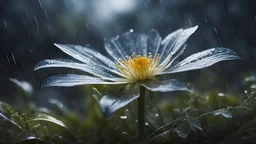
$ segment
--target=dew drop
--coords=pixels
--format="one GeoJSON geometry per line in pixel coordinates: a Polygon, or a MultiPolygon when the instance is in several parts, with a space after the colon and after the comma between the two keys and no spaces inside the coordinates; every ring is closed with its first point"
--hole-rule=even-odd
{"type": "Polygon", "coordinates": [[[226,95],[223,93],[218,93],[218,96],[223,97],[226,95]]]}
{"type": "Polygon", "coordinates": [[[121,119],[127,119],[127,116],[123,115],[125,116],[120,116],[121,119]]]}

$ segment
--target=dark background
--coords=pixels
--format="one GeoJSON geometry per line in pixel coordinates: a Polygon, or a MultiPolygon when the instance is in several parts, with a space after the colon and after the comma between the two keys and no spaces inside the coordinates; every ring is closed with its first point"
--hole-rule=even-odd
{"type": "Polygon", "coordinates": [[[183,74],[184,78],[193,81],[199,77],[203,72],[209,82],[211,78],[219,78],[225,81],[220,87],[222,87],[228,83],[232,84],[236,79],[241,80],[241,75],[252,74],[255,72],[256,44],[256,0],[143,0],[43,0],[0,0],[0,87],[0,96],[8,96],[13,88],[8,80],[11,77],[27,81],[32,84],[35,88],[39,89],[44,77],[61,72],[61,69],[53,69],[34,72],[33,68],[37,62],[44,59],[53,58],[67,58],[69,57],[53,45],[53,43],[66,43],[83,45],[88,44],[95,49],[106,54],[103,45],[103,37],[110,37],[121,34],[130,29],[134,29],[137,32],[147,33],[152,28],[156,29],[163,37],[175,30],[179,28],[185,28],[196,25],[200,25],[198,31],[189,39],[187,48],[182,58],[199,51],[213,47],[227,47],[237,52],[243,59],[243,61],[222,63],[206,69],[190,72],[183,74]]]}

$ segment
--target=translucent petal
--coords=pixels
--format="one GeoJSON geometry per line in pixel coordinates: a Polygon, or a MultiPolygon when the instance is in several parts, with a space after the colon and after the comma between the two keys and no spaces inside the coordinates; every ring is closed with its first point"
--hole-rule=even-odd
{"type": "Polygon", "coordinates": [[[84,71],[93,75],[99,77],[103,79],[111,80],[112,81],[116,80],[120,80],[119,76],[113,73],[112,72],[112,71],[105,69],[97,65],[93,66],[86,64],[78,63],[70,60],[62,59],[54,59],[52,60],[45,60],[41,61],[35,66],[34,70],[37,70],[43,68],[58,67],[62,67],[75,69],[84,71]]]}
{"type": "Polygon", "coordinates": [[[138,55],[147,55],[147,42],[148,36],[144,34],[142,34],[136,33],[138,34],[133,34],[133,38],[134,38],[135,45],[137,52],[138,55]]]}
{"type": "Polygon", "coordinates": [[[162,61],[162,63],[158,65],[158,68],[156,72],[157,73],[161,72],[166,69],[170,67],[173,62],[185,51],[187,45],[185,44],[179,51],[178,53],[174,54],[170,54],[166,57],[164,61],[162,61]]]}
{"type": "Polygon", "coordinates": [[[150,52],[151,52],[153,56],[153,60],[155,60],[156,56],[157,56],[158,52],[161,42],[162,39],[159,33],[154,29],[153,29],[148,33],[147,46],[147,53],[150,52]]]}
{"type": "Polygon", "coordinates": [[[113,90],[107,93],[107,94],[103,96],[99,102],[100,107],[104,117],[108,117],[113,113],[119,109],[125,106],[131,102],[139,97],[139,88],[138,86],[133,84],[128,84],[130,85],[123,85],[121,86],[117,89],[111,89],[113,90]]]}
{"type": "Polygon", "coordinates": [[[80,46],[80,45],[62,44],[55,44],[55,46],[56,46],[64,52],[69,55],[82,62],[89,64],[97,65],[101,66],[110,67],[116,69],[115,63],[109,59],[98,52],[93,50],[86,47],[80,46]]]}
{"type": "Polygon", "coordinates": [[[133,51],[134,52],[139,55],[143,55],[146,54],[147,42],[147,35],[138,33],[134,33],[133,30],[131,30],[127,32],[120,36],[112,37],[114,38],[105,39],[104,45],[106,50],[116,61],[121,62],[117,59],[120,58],[126,61],[126,57],[124,56],[132,56],[133,51]]]}
{"type": "Polygon", "coordinates": [[[151,91],[167,92],[176,91],[189,91],[184,83],[178,81],[174,79],[169,79],[171,80],[165,80],[161,81],[159,80],[153,81],[149,81],[142,84],[144,87],[151,91]]]}
{"type": "Polygon", "coordinates": [[[213,48],[211,49],[205,50],[201,52],[196,53],[188,57],[174,66],[162,72],[161,74],[171,73],[175,73],[180,72],[192,70],[199,69],[210,66],[218,62],[226,60],[239,60],[240,58],[235,52],[229,49],[225,48],[213,48]]]}
{"type": "Polygon", "coordinates": [[[184,45],[182,49],[175,55],[173,55],[170,61],[166,67],[163,69],[165,69],[169,68],[176,59],[181,55],[182,55],[185,50],[187,46],[188,45],[184,45]]]}
{"type": "Polygon", "coordinates": [[[42,85],[42,87],[59,86],[65,87],[69,87],[78,85],[95,84],[122,84],[127,82],[113,82],[105,81],[99,78],[84,75],[68,74],[61,74],[63,75],[58,75],[52,76],[46,79],[42,85]]]}
{"type": "Polygon", "coordinates": [[[183,29],[179,29],[170,34],[161,42],[162,46],[161,46],[162,48],[160,60],[159,62],[165,61],[164,60],[171,52],[173,56],[175,54],[182,48],[182,47],[186,42],[191,35],[197,30],[198,26],[195,26],[184,30],[183,29]]]}
{"type": "Polygon", "coordinates": [[[104,44],[106,50],[109,54],[111,56],[117,61],[120,63],[122,63],[119,61],[119,57],[120,58],[124,60],[126,59],[125,56],[128,55],[119,42],[119,36],[116,36],[118,37],[107,39],[105,39],[104,44]]]}
{"type": "Polygon", "coordinates": [[[160,59],[159,59],[160,61],[158,62],[162,62],[170,53],[169,49],[167,48],[171,47],[171,46],[180,34],[181,33],[185,30],[182,29],[179,29],[175,31],[166,36],[162,41],[159,49],[160,59]]]}

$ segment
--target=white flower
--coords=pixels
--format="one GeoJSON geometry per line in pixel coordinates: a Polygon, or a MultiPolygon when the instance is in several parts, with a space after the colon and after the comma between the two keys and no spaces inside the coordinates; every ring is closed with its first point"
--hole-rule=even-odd
{"type": "Polygon", "coordinates": [[[185,43],[192,34],[197,30],[198,26],[197,26],[186,29],[179,29],[168,35],[162,40],[160,35],[156,30],[152,30],[147,34],[134,33],[133,31],[129,31],[120,36],[117,36],[109,39],[105,39],[104,45],[107,52],[114,60],[114,61],[106,57],[98,52],[83,46],[63,44],[54,44],[60,49],[67,54],[80,61],[80,63],[69,60],[60,59],[50,60],[44,60],[40,62],[35,66],[35,71],[42,68],[59,67],[63,67],[81,70],[86,72],[92,76],[87,75],[69,74],[58,75],[50,77],[43,84],[44,87],[53,86],[70,86],[92,84],[121,84],[120,89],[103,96],[99,101],[102,111],[105,116],[108,116],[118,109],[128,104],[139,96],[139,90],[138,85],[141,85],[151,91],[163,91],[161,92],[187,90],[186,86],[182,83],[175,80],[159,80],[156,76],[161,75],[187,71],[192,70],[199,69],[210,66],[218,62],[226,60],[235,60],[240,59],[238,55],[230,49],[224,48],[214,48],[193,54],[175,65],[173,63],[184,51],[186,47],[185,43]]]}

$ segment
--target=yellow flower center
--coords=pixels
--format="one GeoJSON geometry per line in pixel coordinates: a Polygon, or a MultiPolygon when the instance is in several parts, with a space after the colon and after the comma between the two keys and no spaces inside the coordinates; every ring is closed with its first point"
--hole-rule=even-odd
{"type": "Polygon", "coordinates": [[[140,71],[143,72],[147,69],[148,69],[150,65],[152,60],[150,60],[145,57],[137,57],[133,59],[130,63],[134,68],[136,71],[140,71]]]}
{"type": "Polygon", "coordinates": [[[150,79],[154,78],[155,74],[156,73],[154,73],[157,67],[156,66],[158,62],[160,56],[158,54],[154,62],[152,59],[152,54],[150,53],[149,52],[148,57],[144,56],[137,55],[134,53],[133,52],[133,57],[127,56],[126,55],[126,60],[124,61],[120,58],[119,57],[120,65],[117,61],[116,64],[116,65],[120,72],[127,78],[132,81],[138,81],[150,79]]]}

